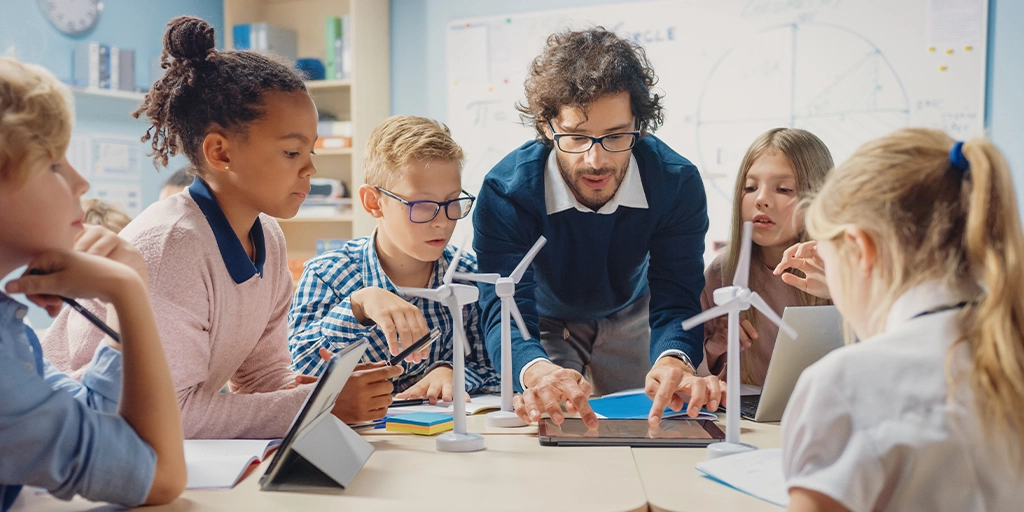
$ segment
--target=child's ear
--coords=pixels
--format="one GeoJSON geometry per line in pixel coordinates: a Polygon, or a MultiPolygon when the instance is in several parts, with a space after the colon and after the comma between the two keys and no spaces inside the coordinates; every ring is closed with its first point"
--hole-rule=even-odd
{"type": "Polygon", "coordinates": [[[380,197],[378,191],[372,186],[365,184],[360,186],[358,191],[361,202],[364,209],[372,218],[380,218],[384,215],[381,209],[380,197]]]}
{"type": "Polygon", "coordinates": [[[229,172],[231,163],[230,154],[230,140],[222,133],[216,131],[212,131],[204,138],[202,149],[207,165],[215,172],[229,172]]]}
{"type": "Polygon", "coordinates": [[[877,248],[875,242],[871,236],[860,228],[855,227],[851,227],[846,230],[845,236],[845,240],[851,250],[852,263],[866,275],[870,275],[877,261],[877,248]]]}

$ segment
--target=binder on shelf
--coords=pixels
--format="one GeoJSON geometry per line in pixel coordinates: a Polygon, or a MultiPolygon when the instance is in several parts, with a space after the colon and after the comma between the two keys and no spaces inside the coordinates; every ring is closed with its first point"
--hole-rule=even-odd
{"type": "Polygon", "coordinates": [[[77,86],[84,87],[98,88],[100,84],[100,45],[98,42],[91,41],[81,43],[75,47],[73,56],[74,64],[73,84],[77,86]]]}
{"type": "Polygon", "coordinates": [[[342,27],[340,18],[336,17],[325,17],[325,77],[328,79],[336,79],[338,70],[337,63],[337,51],[341,41],[341,29],[342,27]]]}
{"type": "Polygon", "coordinates": [[[134,50],[120,48],[115,46],[111,46],[109,51],[110,59],[110,75],[109,88],[112,90],[134,91],[135,87],[134,58],[134,50]]]}
{"type": "Polygon", "coordinates": [[[250,50],[268,54],[273,54],[284,57],[293,61],[297,60],[298,47],[296,31],[264,22],[259,23],[233,25],[232,30],[234,41],[233,45],[235,50],[250,50]]]}
{"type": "Polygon", "coordinates": [[[99,65],[99,82],[98,87],[108,89],[110,88],[110,47],[106,45],[99,45],[99,55],[98,59],[99,65]]]}

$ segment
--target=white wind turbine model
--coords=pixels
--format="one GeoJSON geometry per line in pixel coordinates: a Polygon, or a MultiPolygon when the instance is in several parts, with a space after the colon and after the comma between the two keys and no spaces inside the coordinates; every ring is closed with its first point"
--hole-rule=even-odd
{"type": "Polygon", "coordinates": [[[494,273],[482,274],[456,273],[458,279],[494,284],[496,295],[501,299],[501,410],[486,414],[487,425],[494,427],[518,427],[526,425],[514,412],[513,407],[511,336],[511,316],[515,321],[523,339],[530,339],[530,334],[514,300],[515,286],[521,279],[537,254],[546,242],[546,238],[541,236],[507,278],[494,273]]]}
{"type": "Polygon", "coordinates": [[[744,222],[741,251],[732,285],[716,289],[712,295],[716,306],[683,322],[683,330],[689,330],[724,314],[728,314],[727,383],[727,399],[729,403],[726,412],[726,441],[708,445],[708,459],[756,449],[753,445],[740,443],[740,346],[739,342],[740,322],[739,314],[753,306],[792,338],[796,338],[797,332],[784,322],[758,294],[749,290],[748,286],[752,222],[744,222]]]}
{"type": "Polygon", "coordinates": [[[459,248],[444,275],[440,286],[434,289],[414,288],[402,288],[403,292],[409,295],[439,302],[448,308],[453,321],[453,333],[454,337],[453,350],[453,431],[439,435],[436,441],[436,449],[440,451],[457,452],[479,451],[485,448],[483,436],[466,432],[465,383],[465,356],[470,350],[464,327],[462,311],[463,306],[478,301],[479,291],[476,286],[457,283],[451,283],[462,255],[462,249],[459,248]]]}

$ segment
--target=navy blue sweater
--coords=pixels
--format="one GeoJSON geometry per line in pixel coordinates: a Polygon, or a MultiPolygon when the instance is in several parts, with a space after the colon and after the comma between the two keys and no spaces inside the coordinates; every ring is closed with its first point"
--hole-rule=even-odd
{"type": "MultiPolygon", "coordinates": [[[[512,360],[515,388],[522,391],[519,374],[523,366],[533,359],[548,356],[539,342],[539,315],[567,320],[593,320],[605,318],[650,291],[651,363],[665,350],[680,349],[698,366],[703,359],[703,329],[683,331],[680,322],[701,312],[700,294],[704,286],[703,267],[704,238],[708,227],[707,204],[703,184],[695,166],[650,134],[639,141],[633,149],[649,208],[639,209],[620,206],[613,214],[584,213],[573,208],[547,216],[545,203],[544,168],[551,149],[532,140],[508,155],[489,172],[483,183],[474,211],[474,248],[477,254],[480,272],[508,276],[541,234],[549,240],[516,288],[516,301],[533,339],[524,341],[516,328],[512,329],[512,360]]],[[[485,344],[492,362],[500,370],[500,303],[491,284],[479,286],[485,344]]]]}

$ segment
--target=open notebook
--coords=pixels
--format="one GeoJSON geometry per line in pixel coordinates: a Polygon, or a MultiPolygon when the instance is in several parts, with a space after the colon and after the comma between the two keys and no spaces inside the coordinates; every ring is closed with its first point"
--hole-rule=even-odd
{"type": "Polygon", "coordinates": [[[755,450],[699,462],[695,468],[707,476],[723,484],[754,497],[784,508],[788,506],[789,498],[782,467],[782,452],[780,447],[771,449],[755,450]]]}
{"type": "Polygon", "coordinates": [[[256,466],[280,445],[281,439],[273,440],[185,440],[184,449],[188,475],[187,486],[188,490],[213,489],[230,489],[239,482],[250,469],[256,466]]]}
{"type": "MultiPolygon", "coordinates": [[[[439,402],[435,405],[431,405],[427,404],[412,406],[389,408],[388,412],[388,416],[395,416],[417,412],[449,414],[453,413],[453,404],[450,402],[439,402]]],[[[466,413],[471,415],[487,411],[500,410],[501,406],[501,397],[498,395],[478,395],[471,397],[471,401],[466,403],[466,413]]]]}

